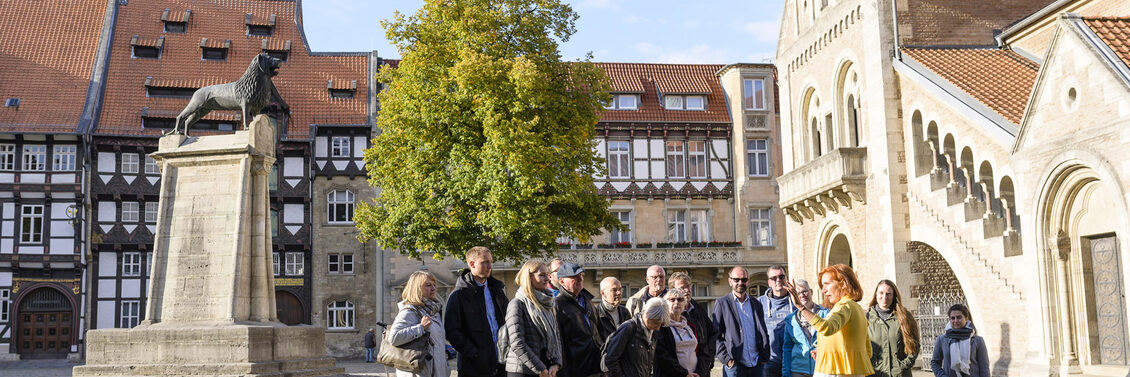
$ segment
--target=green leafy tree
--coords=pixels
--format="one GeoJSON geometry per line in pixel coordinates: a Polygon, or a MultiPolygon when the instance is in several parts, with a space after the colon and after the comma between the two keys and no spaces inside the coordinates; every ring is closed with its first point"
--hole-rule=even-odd
{"type": "Polygon", "coordinates": [[[381,22],[403,58],[396,67],[383,66],[378,77],[385,87],[378,95],[381,106],[377,123],[382,132],[364,155],[370,183],[380,191],[373,203],[360,204],[355,220],[363,238],[373,238],[383,247],[418,256],[421,250],[435,252],[435,257],[463,256],[465,250],[475,245],[489,246],[496,258],[517,260],[548,254],[557,249],[556,238],[564,234],[585,241],[605,229],[620,228],[620,222],[607,211],[608,201],[595,193],[592,176],[603,171],[603,160],[593,154],[595,127],[610,87],[606,74],[589,60],[563,63],[557,47],[575,32],[576,12],[558,0],[429,0],[413,17],[397,13],[392,20],[381,22]]]}

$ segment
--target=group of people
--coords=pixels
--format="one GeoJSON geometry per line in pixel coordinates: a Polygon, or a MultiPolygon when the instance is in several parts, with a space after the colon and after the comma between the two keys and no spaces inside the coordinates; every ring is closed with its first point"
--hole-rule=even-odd
{"type": "MultiPolygon", "coordinates": [[[[896,285],[887,279],[878,283],[866,312],[859,304],[864,293],[852,268],[841,264],[824,268],[818,276],[826,307],[815,303],[809,283],[800,279],[790,282],[782,265],[768,268],[768,292],[757,298],[749,294],[749,272],[739,265],[728,272],[729,294],[718,298],[711,313],[691,296],[691,276],[679,271],[667,276],[661,265],[647,268],[647,285],[624,300],[623,285],[613,276],[600,281],[600,302],[584,288],[583,267],[556,259],[548,264],[537,261],[525,262],[514,279],[518,289],[513,299],[508,299],[502,282],[491,276],[493,259],[488,248],[474,247],[465,254],[467,264],[446,304],[446,315],[436,295],[435,278],[426,270],[412,273],[404,290],[398,313],[387,334],[390,345],[399,346],[428,335],[434,348],[430,364],[417,374],[397,370],[397,376],[447,377],[449,373],[444,347],[447,342],[456,350],[458,374],[462,377],[593,377],[707,377],[717,360],[727,377],[909,376],[920,351],[918,326],[911,313],[904,307],[896,285]]],[[[949,309],[950,321],[945,334],[937,339],[931,366],[936,377],[989,376],[986,343],[975,333],[969,310],[959,303],[949,309]]],[[[376,341],[367,334],[366,347],[376,341]]]]}

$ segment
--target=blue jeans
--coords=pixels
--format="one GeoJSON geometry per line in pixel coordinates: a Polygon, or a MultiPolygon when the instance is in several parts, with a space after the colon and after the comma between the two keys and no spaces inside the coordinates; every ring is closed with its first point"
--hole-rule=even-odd
{"type": "Polygon", "coordinates": [[[372,347],[366,347],[365,358],[366,362],[373,362],[374,354],[374,348],[372,347]]]}
{"type": "Polygon", "coordinates": [[[733,367],[728,367],[723,364],[723,377],[764,377],[764,362],[753,367],[747,367],[736,361],[733,367]]]}

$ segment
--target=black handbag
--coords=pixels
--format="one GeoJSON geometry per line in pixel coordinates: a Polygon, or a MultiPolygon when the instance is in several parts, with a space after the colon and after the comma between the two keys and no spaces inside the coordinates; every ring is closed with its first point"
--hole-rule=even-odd
{"type": "MultiPolygon", "coordinates": [[[[422,372],[428,363],[432,361],[432,350],[433,344],[429,332],[425,330],[421,336],[407,343],[397,346],[393,346],[389,341],[390,332],[387,328],[382,335],[381,340],[380,348],[377,356],[377,360],[380,364],[400,370],[418,374],[422,372]]],[[[425,314],[414,308],[420,314],[422,319],[425,314]]]]}

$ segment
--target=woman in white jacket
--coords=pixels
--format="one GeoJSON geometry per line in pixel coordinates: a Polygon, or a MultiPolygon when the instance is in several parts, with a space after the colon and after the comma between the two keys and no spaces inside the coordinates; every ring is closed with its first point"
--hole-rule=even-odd
{"type": "Polygon", "coordinates": [[[450,375],[445,350],[445,336],[444,327],[441,321],[441,314],[442,304],[438,301],[436,293],[436,280],[432,274],[425,271],[417,271],[410,275],[402,294],[402,301],[398,303],[399,311],[389,330],[389,343],[394,346],[400,346],[423,336],[430,336],[432,345],[431,353],[433,357],[418,375],[407,371],[397,370],[397,377],[446,377],[450,375]]]}

